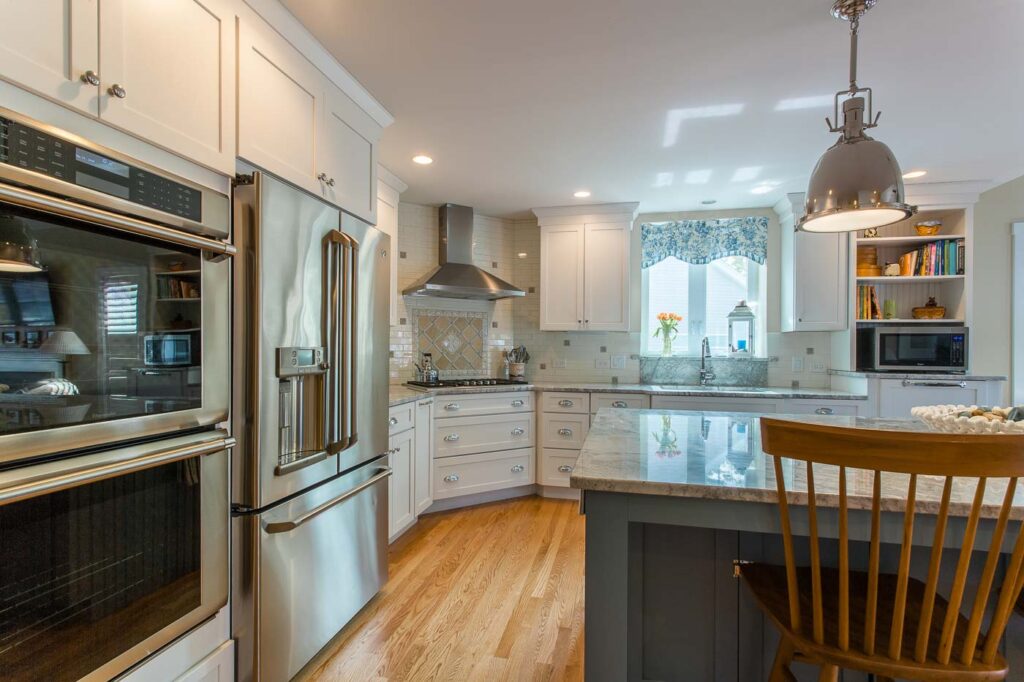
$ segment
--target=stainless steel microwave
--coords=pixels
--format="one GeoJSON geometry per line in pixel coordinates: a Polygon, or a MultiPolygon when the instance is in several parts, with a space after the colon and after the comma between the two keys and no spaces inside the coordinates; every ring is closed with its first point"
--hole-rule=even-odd
{"type": "Polygon", "coordinates": [[[960,326],[954,327],[945,326],[895,327],[880,326],[858,330],[858,369],[867,371],[934,372],[960,373],[967,371],[968,355],[968,328],[960,326]]]}

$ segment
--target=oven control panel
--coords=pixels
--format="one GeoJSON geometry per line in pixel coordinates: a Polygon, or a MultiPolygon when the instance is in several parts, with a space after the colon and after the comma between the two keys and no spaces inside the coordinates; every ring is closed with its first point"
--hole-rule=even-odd
{"type": "Polygon", "coordinates": [[[202,219],[202,193],[196,189],[136,166],[100,153],[22,123],[0,117],[0,163],[25,169],[196,222],[202,219]]]}

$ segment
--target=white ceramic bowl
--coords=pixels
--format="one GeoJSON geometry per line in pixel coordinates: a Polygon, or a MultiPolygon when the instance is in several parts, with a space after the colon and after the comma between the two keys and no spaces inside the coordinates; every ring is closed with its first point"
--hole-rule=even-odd
{"type": "Polygon", "coordinates": [[[977,406],[953,405],[918,406],[911,409],[912,416],[919,418],[935,430],[949,433],[980,434],[1009,434],[1024,435],[1024,421],[1019,422],[990,420],[982,416],[970,417],[957,416],[961,412],[976,409],[977,406]]]}

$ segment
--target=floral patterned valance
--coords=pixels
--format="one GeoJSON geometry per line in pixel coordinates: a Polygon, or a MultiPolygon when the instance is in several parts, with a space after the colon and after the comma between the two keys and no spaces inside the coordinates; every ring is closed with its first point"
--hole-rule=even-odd
{"type": "Polygon", "coordinates": [[[766,263],[768,218],[763,216],[709,220],[687,220],[641,224],[642,268],[646,269],[671,256],[693,265],[703,265],[719,259],[731,256],[743,256],[759,264],[766,263]]]}

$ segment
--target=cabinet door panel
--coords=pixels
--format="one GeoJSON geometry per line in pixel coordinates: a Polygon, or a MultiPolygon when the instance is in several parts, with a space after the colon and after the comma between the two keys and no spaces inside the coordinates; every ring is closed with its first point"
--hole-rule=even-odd
{"type": "Polygon", "coordinates": [[[377,223],[376,146],[378,128],[354,102],[325,80],[325,118],[323,130],[323,144],[320,151],[320,170],[331,180],[325,186],[325,198],[346,210],[371,223],[377,223]]]}
{"type": "Polygon", "coordinates": [[[100,6],[100,61],[102,65],[101,117],[111,124],[208,166],[230,173],[234,171],[234,77],[235,71],[234,14],[227,0],[165,0],[155,3],[132,0],[103,0],[100,6]],[[126,93],[122,99],[107,90],[115,85],[122,87],[126,93]]]}
{"type": "Polygon", "coordinates": [[[321,194],[321,184],[317,179],[317,144],[322,118],[322,77],[314,67],[282,38],[256,19],[242,21],[239,32],[238,156],[314,193],[321,194]]]}
{"type": "Polygon", "coordinates": [[[595,331],[629,331],[629,298],[630,224],[625,222],[602,224],[587,224],[585,230],[585,258],[584,329],[595,331]]]}
{"type": "Polygon", "coordinates": [[[390,324],[394,326],[399,323],[398,304],[398,280],[397,275],[398,261],[398,193],[394,191],[388,191],[385,185],[378,183],[377,212],[377,228],[392,238],[389,253],[389,314],[390,324]]]}
{"type": "Polygon", "coordinates": [[[388,486],[389,500],[389,541],[393,541],[402,532],[415,520],[413,492],[413,467],[415,443],[415,430],[409,430],[391,438],[389,447],[392,451],[389,460],[392,471],[388,486]]]}
{"type": "Polygon", "coordinates": [[[983,390],[984,384],[965,382],[965,387],[958,387],[956,382],[949,381],[909,380],[905,381],[895,380],[881,380],[879,396],[879,418],[911,418],[911,408],[918,406],[956,404],[971,405],[984,404],[986,395],[983,390]]]}
{"type": "Polygon", "coordinates": [[[553,331],[576,330],[580,328],[583,317],[584,272],[584,225],[567,225],[541,228],[540,329],[553,331]]]}
{"type": "Polygon", "coordinates": [[[415,514],[418,515],[430,507],[432,500],[432,478],[431,474],[433,455],[433,409],[434,401],[417,402],[415,440],[414,484],[415,514]]]}
{"type": "Polygon", "coordinates": [[[809,331],[842,330],[847,326],[846,314],[847,306],[845,299],[846,285],[846,250],[847,236],[843,234],[826,234],[798,233],[794,236],[795,260],[797,329],[809,331]]]}
{"type": "Polygon", "coordinates": [[[11,82],[94,116],[98,114],[100,88],[82,81],[80,76],[89,70],[99,73],[97,0],[0,0],[0,77],[11,82]]]}

